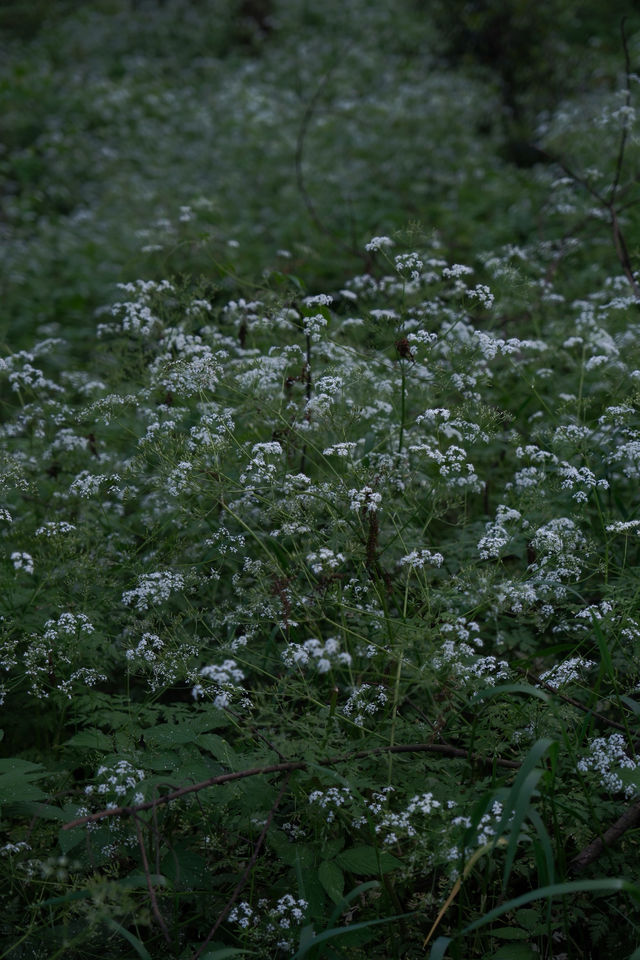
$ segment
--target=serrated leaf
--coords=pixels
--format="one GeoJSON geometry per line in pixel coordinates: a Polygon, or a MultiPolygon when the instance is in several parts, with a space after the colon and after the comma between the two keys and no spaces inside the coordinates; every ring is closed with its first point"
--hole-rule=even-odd
{"type": "Polygon", "coordinates": [[[23,801],[40,800],[47,795],[31,781],[47,776],[46,771],[38,764],[17,758],[2,758],[0,762],[0,803],[8,804],[23,801]]]}
{"type": "Polygon", "coordinates": [[[374,847],[366,846],[359,846],[344,851],[336,856],[335,861],[342,868],[357,876],[364,876],[375,875],[388,872],[401,866],[401,861],[386,851],[382,851],[377,855],[374,847]]]}

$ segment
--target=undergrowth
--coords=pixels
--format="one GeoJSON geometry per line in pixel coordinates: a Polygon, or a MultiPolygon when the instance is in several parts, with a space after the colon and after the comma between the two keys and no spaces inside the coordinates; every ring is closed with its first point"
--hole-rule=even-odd
{"type": "MultiPolygon", "coordinates": [[[[0,776],[3,958],[286,958],[579,958],[640,956],[636,826],[640,822],[638,740],[640,515],[640,332],[634,192],[636,160],[634,34],[622,28],[623,66],[614,88],[576,94],[537,122],[537,149],[546,160],[527,173],[510,168],[503,201],[510,212],[483,246],[474,233],[457,245],[440,230],[407,223],[407,208],[390,207],[384,234],[385,197],[362,190],[349,228],[344,206],[317,206],[323,167],[307,176],[310,128],[321,121],[335,150],[337,118],[316,111],[347,61],[332,64],[339,37],[315,23],[331,54],[290,126],[264,102],[253,116],[255,143],[277,153],[265,159],[265,191],[285,180],[316,233],[318,263],[329,249],[326,270],[305,267],[303,253],[268,246],[265,222],[250,204],[258,241],[239,214],[243,243],[217,225],[205,194],[138,238],[178,257],[178,271],[149,249],[145,276],[127,273],[114,219],[97,246],[114,244],[114,290],[92,314],[100,283],[75,301],[79,317],[67,336],[58,304],[18,331],[28,272],[46,268],[31,305],[45,301],[55,260],[45,238],[79,241],[66,213],[29,215],[37,204],[54,205],[75,155],[55,159],[48,196],[26,187],[13,197],[11,228],[27,264],[10,289],[16,343],[0,362],[2,412],[0,658],[3,706],[0,776]],[[288,173],[270,136],[278,115],[288,138],[288,173]]],[[[471,136],[476,154],[452,168],[468,130],[462,121],[439,147],[435,179],[460,224],[488,207],[501,190],[493,135],[471,136]]],[[[149,62],[121,50],[95,110],[113,109],[118,132],[136,115],[119,107],[125,84],[142,82],[149,62]]],[[[241,77],[267,68],[270,40],[244,28],[236,37],[241,77]]],[[[433,76],[430,109],[443,123],[456,78],[433,76]]],[[[418,64],[406,20],[397,37],[396,66],[410,73],[418,64]]],[[[467,105],[472,115],[489,82],[482,76],[468,82],[467,105]]],[[[247,85],[239,122],[264,87],[247,85]]],[[[154,99],[128,89],[133,102],[154,112],[154,99]]],[[[363,167],[346,164],[354,192],[363,167]]],[[[222,49],[204,67],[222,72],[222,49]]],[[[84,246],[67,267],[87,266],[84,246]]],[[[397,124],[415,125],[410,103],[397,124]]],[[[383,143],[383,124],[375,122],[370,137],[383,143]]],[[[119,191],[106,169],[105,190],[119,191]]]]}

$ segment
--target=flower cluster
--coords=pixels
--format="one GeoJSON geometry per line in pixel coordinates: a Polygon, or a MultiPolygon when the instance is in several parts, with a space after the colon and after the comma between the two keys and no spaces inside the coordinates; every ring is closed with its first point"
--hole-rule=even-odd
{"type": "Polygon", "coordinates": [[[134,605],[139,611],[145,611],[168,600],[172,594],[184,590],[185,582],[183,575],[167,571],[159,571],[141,575],[138,579],[138,586],[122,594],[122,602],[126,605],[134,605]]]}
{"type": "Polygon", "coordinates": [[[300,644],[290,642],[282,652],[281,657],[286,666],[290,668],[312,666],[321,674],[327,673],[335,666],[349,665],[352,659],[350,654],[340,650],[340,639],[332,637],[323,642],[316,638],[311,638],[300,644]]]}

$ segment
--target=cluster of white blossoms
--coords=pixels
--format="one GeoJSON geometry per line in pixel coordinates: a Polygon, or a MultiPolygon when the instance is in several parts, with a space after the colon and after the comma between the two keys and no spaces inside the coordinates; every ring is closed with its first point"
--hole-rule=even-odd
{"type": "Polygon", "coordinates": [[[361,490],[353,489],[349,489],[350,509],[355,512],[376,513],[378,510],[382,501],[382,495],[374,490],[371,486],[366,485],[361,490]]]}
{"type": "Polygon", "coordinates": [[[388,811],[384,813],[375,825],[375,831],[386,845],[394,845],[403,837],[415,837],[419,831],[414,822],[414,818],[428,816],[435,810],[441,807],[440,802],[429,792],[425,793],[414,795],[403,810],[395,812],[388,811]]]}
{"type": "Polygon", "coordinates": [[[289,643],[280,655],[285,665],[290,668],[312,666],[321,674],[327,673],[335,666],[351,665],[352,658],[350,654],[340,650],[340,639],[331,636],[324,643],[316,638],[310,638],[301,644],[295,643],[289,643]]]}
{"type": "Polygon", "coordinates": [[[149,676],[149,686],[151,691],[155,692],[171,686],[185,678],[189,679],[193,672],[189,667],[189,663],[197,657],[200,649],[194,644],[184,643],[176,645],[168,644],[155,634],[145,632],[136,646],[125,650],[125,656],[128,663],[149,676]]]}
{"type": "MultiPolygon", "coordinates": [[[[96,775],[97,784],[90,784],[85,787],[84,792],[87,797],[99,796],[103,803],[105,798],[109,798],[105,804],[106,808],[115,807],[121,805],[125,797],[130,797],[132,793],[145,778],[145,771],[134,767],[128,760],[124,759],[115,762],[112,766],[103,765],[98,768],[96,775]]],[[[136,792],[131,798],[133,803],[142,803],[144,799],[142,793],[136,792]]]]}
{"type": "Polygon", "coordinates": [[[303,328],[305,335],[309,336],[312,342],[319,342],[321,338],[322,333],[327,326],[327,319],[321,314],[317,314],[312,316],[305,316],[302,318],[303,328]]]}
{"type": "Polygon", "coordinates": [[[281,444],[276,441],[253,444],[249,462],[240,477],[240,483],[247,484],[272,483],[276,476],[278,468],[276,463],[267,458],[282,458],[283,450],[281,444]]]}
{"type": "Polygon", "coordinates": [[[625,738],[619,733],[613,733],[608,738],[596,738],[589,743],[589,754],[578,762],[577,769],[582,772],[592,771],[597,775],[602,786],[610,793],[623,793],[629,799],[637,795],[640,791],[640,780],[638,776],[633,778],[633,782],[625,784],[619,773],[624,770],[633,772],[639,770],[637,761],[632,759],[628,756],[625,738]]]}
{"type": "Polygon", "coordinates": [[[338,568],[341,564],[345,562],[345,557],[341,552],[336,553],[328,547],[320,547],[318,550],[310,553],[306,556],[306,560],[314,574],[322,574],[326,572],[330,572],[338,568]]]}
{"type": "Polygon", "coordinates": [[[46,522],[36,529],[35,536],[49,538],[53,538],[71,533],[77,529],[75,524],[64,521],[50,521],[46,522]]]}
{"type": "Polygon", "coordinates": [[[324,819],[326,823],[331,823],[335,821],[337,810],[351,802],[353,798],[349,787],[330,787],[326,791],[316,790],[311,792],[308,797],[308,801],[310,805],[317,805],[320,809],[324,811],[324,819]]]}
{"type": "Polygon", "coordinates": [[[369,252],[375,252],[392,247],[394,245],[392,239],[387,236],[378,236],[371,238],[371,240],[365,244],[365,250],[369,252]]]}
{"type": "Polygon", "coordinates": [[[214,706],[222,710],[235,701],[239,701],[243,707],[251,707],[251,702],[240,685],[246,677],[235,661],[227,658],[222,664],[216,664],[208,665],[200,669],[199,675],[202,679],[192,689],[192,696],[197,700],[205,696],[210,697],[213,701],[214,706]]]}
{"type": "Polygon", "coordinates": [[[294,943],[293,932],[304,922],[309,902],[302,898],[297,899],[286,893],[274,905],[270,905],[268,899],[260,898],[254,908],[246,901],[241,901],[230,912],[227,921],[252,934],[254,939],[259,939],[263,949],[268,943],[279,950],[292,950],[294,943]]]}
{"type": "Polygon", "coordinates": [[[478,301],[484,308],[489,308],[493,305],[495,298],[489,287],[484,284],[478,284],[467,291],[467,296],[478,301]]]}
{"type": "Polygon", "coordinates": [[[481,559],[495,559],[499,557],[501,552],[510,542],[514,536],[514,532],[508,529],[507,525],[515,523],[521,520],[521,513],[517,510],[501,504],[497,507],[495,520],[487,523],[485,527],[485,534],[478,543],[478,549],[481,559]]]}
{"type": "Polygon", "coordinates": [[[28,553],[23,551],[13,551],[10,558],[14,568],[17,571],[22,571],[27,574],[32,575],[34,572],[34,564],[32,556],[28,553]]]}
{"type": "Polygon", "coordinates": [[[388,701],[388,696],[384,687],[380,684],[374,685],[364,683],[354,689],[342,709],[343,713],[359,726],[363,726],[367,717],[371,717],[383,709],[388,701]]]}
{"type": "Polygon", "coordinates": [[[396,271],[402,276],[409,276],[413,282],[420,280],[420,273],[424,266],[424,261],[416,252],[396,255],[394,261],[396,271]]]}
{"type": "Polygon", "coordinates": [[[558,473],[563,479],[561,485],[562,489],[566,489],[574,491],[572,495],[574,500],[578,502],[586,502],[588,499],[588,490],[595,489],[609,489],[609,483],[605,478],[597,479],[592,471],[588,468],[584,466],[577,468],[569,463],[561,463],[558,467],[558,473]]]}
{"type": "Polygon", "coordinates": [[[426,564],[437,567],[441,567],[444,561],[443,555],[438,552],[433,552],[424,548],[419,550],[415,550],[400,558],[399,563],[402,566],[407,566],[413,569],[423,569],[426,564]]]}
{"type": "Polygon", "coordinates": [[[335,455],[344,458],[348,457],[354,452],[358,445],[356,442],[342,442],[331,445],[323,450],[323,456],[335,455]]]}
{"type": "Polygon", "coordinates": [[[606,526],[606,531],[612,533],[622,533],[629,534],[633,532],[640,536],[640,520],[636,519],[637,520],[623,521],[618,521],[606,526]]]}
{"type": "Polygon", "coordinates": [[[56,619],[46,621],[42,634],[32,634],[23,653],[23,660],[25,676],[29,677],[31,694],[39,699],[47,699],[52,688],[63,695],[66,699],[71,700],[73,689],[79,685],[92,687],[99,682],[106,682],[106,677],[95,669],[76,665],[82,660],[81,641],[95,632],[94,628],[86,615],[64,612],[56,619]]]}
{"type": "Polygon", "coordinates": [[[167,489],[170,495],[177,497],[189,486],[189,476],[193,468],[193,464],[188,461],[180,461],[176,467],[172,470],[167,479],[167,489]]]}
{"type": "Polygon", "coordinates": [[[540,674],[540,680],[554,687],[559,687],[579,681],[583,673],[594,668],[596,664],[595,662],[578,657],[573,657],[556,665],[540,674]]]}
{"type": "MultiPolygon", "coordinates": [[[[586,540],[573,520],[567,517],[556,517],[538,528],[530,543],[537,553],[536,560],[529,565],[529,570],[533,573],[535,582],[539,586],[545,581],[578,580],[588,552],[586,540]]],[[[554,591],[557,596],[563,595],[562,586],[556,586],[554,591]]]]}
{"type": "Polygon", "coordinates": [[[333,375],[328,375],[319,378],[315,383],[313,395],[305,402],[304,419],[298,425],[298,429],[310,429],[312,419],[326,416],[339,398],[344,385],[341,377],[333,375]]]}
{"type": "Polygon", "coordinates": [[[498,681],[510,678],[509,664],[492,656],[480,656],[477,651],[482,648],[483,643],[479,635],[479,626],[475,621],[467,622],[465,618],[459,618],[453,623],[446,623],[441,626],[441,632],[453,639],[446,639],[433,659],[432,664],[436,670],[446,669],[465,682],[471,682],[478,679],[487,685],[492,686],[498,681]]]}
{"type": "Polygon", "coordinates": [[[107,475],[94,475],[85,469],[76,476],[69,487],[69,494],[85,498],[90,498],[99,494],[104,484],[111,480],[118,480],[119,478],[112,478],[107,475]]]}
{"type": "Polygon", "coordinates": [[[136,609],[144,611],[169,599],[172,594],[184,590],[185,582],[183,575],[166,571],[158,571],[139,576],[137,585],[134,589],[123,592],[121,600],[126,605],[135,605],[136,609]]]}

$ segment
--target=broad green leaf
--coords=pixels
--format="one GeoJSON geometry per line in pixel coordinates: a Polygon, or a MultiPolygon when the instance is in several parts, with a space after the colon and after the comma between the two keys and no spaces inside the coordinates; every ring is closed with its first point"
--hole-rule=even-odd
{"type": "Polygon", "coordinates": [[[324,889],[330,898],[335,903],[341,902],[344,888],[344,875],[337,865],[331,861],[323,861],[320,865],[318,871],[318,877],[324,889]]]}
{"type": "Polygon", "coordinates": [[[64,748],[71,747],[78,749],[96,750],[104,752],[111,752],[114,748],[113,738],[98,728],[88,728],[77,733],[64,743],[64,748]]]}
{"type": "Polygon", "coordinates": [[[47,772],[38,764],[17,758],[2,758],[0,762],[0,804],[6,804],[28,800],[39,800],[47,795],[39,788],[31,782],[47,776],[47,772]]]}
{"type": "Polygon", "coordinates": [[[376,855],[375,847],[360,846],[343,851],[336,856],[335,860],[341,867],[357,876],[368,876],[388,872],[401,866],[402,862],[385,850],[376,855]]]}

